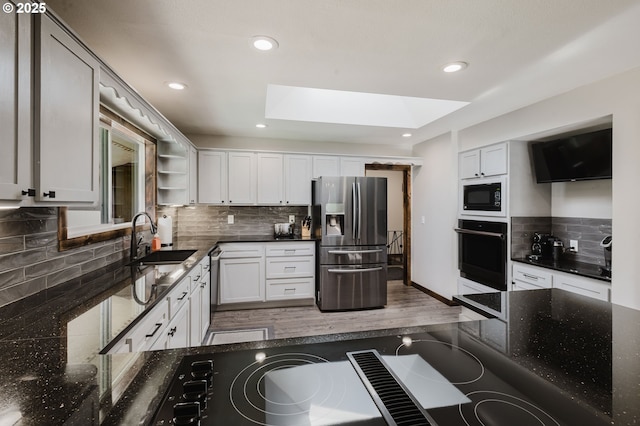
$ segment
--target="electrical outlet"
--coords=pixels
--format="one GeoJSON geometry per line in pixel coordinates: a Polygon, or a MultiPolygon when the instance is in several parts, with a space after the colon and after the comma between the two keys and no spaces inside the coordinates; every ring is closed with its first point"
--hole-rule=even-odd
{"type": "Polygon", "coordinates": [[[578,251],[578,240],[570,240],[570,249],[572,252],[577,253],[578,251]]]}
{"type": "Polygon", "coordinates": [[[295,215],[289,215],[289,223],[292,224],[295,222],[295,215]]]}
{"type": "Polygon", "coordinates": [[[234,215],[228,215],[228,224],[234,224],[234,215]]]}

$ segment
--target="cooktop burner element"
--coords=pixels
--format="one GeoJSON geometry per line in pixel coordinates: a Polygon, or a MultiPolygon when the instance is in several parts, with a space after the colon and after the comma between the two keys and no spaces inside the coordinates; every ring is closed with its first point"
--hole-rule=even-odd
{"type": "Polygon", "coordinates": [[[263,357],[259,355],[257,360],[246,367],[235,377],[229,390],[230,401],[237,413],[248,421],[261,425],[328,425],[351,421],[358,421],[380,418],[381,415],[363,387],[358,376],[348,362],[330,362],[326,359],[312,354],[302,353],[285,353],[263,357]]]}
{"type": "Polygon", "coordinates": [[[459,404],[459,411],[466,425],[471,426],[511,425],[526,426],[561,426],[561,424],[550,415],[540,408],[529,402],[521,398],[500,392],[490,391],[474,391],[465,395],[472,400],[472,404],[459,404]]]}

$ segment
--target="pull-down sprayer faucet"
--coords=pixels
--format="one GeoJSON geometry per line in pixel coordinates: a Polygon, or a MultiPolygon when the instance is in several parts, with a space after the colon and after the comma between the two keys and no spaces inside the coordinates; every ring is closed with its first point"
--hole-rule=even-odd
{"type": "Polygon", "coordinates": [[[130,261],[135,261],[138,257],[139,245],[143,238],[137,239],[136,230],[136,224],[138,217],[145,215],[149,220],[151,228],[150,230],[152,237],[157,232],[157,228],[149,214],[145,212],[139,212],[133,217],[132,222],[131,242],[130,249],[130,261]]]}

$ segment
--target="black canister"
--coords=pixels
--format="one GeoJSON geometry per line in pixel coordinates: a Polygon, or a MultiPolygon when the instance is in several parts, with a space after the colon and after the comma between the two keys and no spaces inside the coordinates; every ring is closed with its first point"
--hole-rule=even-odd
{"type": "Polygon", "coordinates": [[[564,251],[563,242],[560,240],[557,240],[557,239],[553,241],[552,252],[552,257],[554,261],[556,261],[560,260],[561,256],[562,255],[564,251]]]}

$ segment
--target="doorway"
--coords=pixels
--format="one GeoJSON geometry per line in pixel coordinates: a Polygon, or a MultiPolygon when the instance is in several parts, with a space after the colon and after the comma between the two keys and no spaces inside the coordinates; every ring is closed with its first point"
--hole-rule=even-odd
{"type": "Polygon", "coordinates": [[[410,243],[411,227],[411,207],[410,203],[411,195],[411,166],[404,165],[365,164],[365,175],[375,177],[386,177],[388,184],[387,193],[388,199],[387,221],[388,225],[387,245],[388,263],[388,280],[402,280],[405,285],[411,285],[411,247],[410,243]]]}

